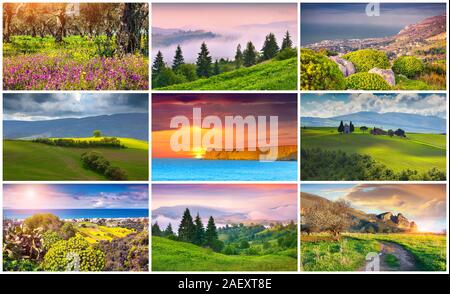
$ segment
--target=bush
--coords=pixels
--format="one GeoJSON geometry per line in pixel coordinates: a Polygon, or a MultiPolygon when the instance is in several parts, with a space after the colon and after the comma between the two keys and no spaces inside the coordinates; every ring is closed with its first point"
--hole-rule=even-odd
{"type": "Polygon", "coordinates": [[[392,88],[388,84],[379,74],[362,72],[358,73],[348,76],[346,79],[347,88],[355,90],[388,90],[392,88]]]}
{"type": "Polygon", "coordinates": [[[295,57],[297,57],[297,49],[293,48],[286,48],[282,50],[275,56],[274,60],[284,60],[289,59],[295,57]]]}
{"type": "Polygon", "coordinates": [[[326,56],[316,53],[309,49],[301,49],[301,89],[304,90],[345,90],[345,81],[344,76],[336,63],[330,60],[326,56]]]}
{"type": "Polygon", "coordinates": [[[181,74],[174,72],[172,69],[168,68],[163,68],[159,74],[158,74],[154,77],[152,87],[156,88],[169,86],[170,85],[182,83],[186,82],[187,80],[185,76],[181,74]]]}
{"type": "Polygon", "coordinates": [[[67,240],[70,238],[75,237],[76,233],[76,231],[72,223],[66,221],[60,229],[59,234],[62,239],[67,240]]]}
{"type": "Polygon", "coordinates": [[[41,240],[43,248],[48,251],[54,244],[62,239],[59,235],[59,234],[53,231],[48,231],[44,233],[43,232],[41,240]]]}
{"type": "Polygon", "coordinates": [[[3,260],[3,271],[27,271],[25,272],[37,271],[40,269],[38,264],[30,260],[26,259],[20,259],[18,260],[12,259],[4,255],[3,260]]]}
{"type": "Polygon", "coordinates": [[[406,76],[409,78],[414,78],[418,75],[423,72],[424,68],[424,66],[421,60],[415,57],[411,56],[402,56],[395,60],[392,69],[396,74],[401,74],[406,76]]]}
{"type": "Polygon", "coordinates": [[[186,81],[190,82],[198,79],[198,77],[196,71],[196,65],[194,64],[180,64],[176,70],[176,73],[179,74],[183,75],[185,77],[186,81]]]}
{"type": "Polygon", "coordinates": [[[79,271],[101,271],[105,266],[105,258],[103,252],[97,249],[92,248],[84,238],[80,237],[74,237],[67,240],[62,240],[55,243],[44,257],[43,268],[48,271],[61,271],[74,270],[79,266],[79,271]]]}
{"type": "Polygon", "coordinates": [[[56,216],[52,214],[48,213],[40,213],[36,214],[32,215],[34,216],[29,217],[24,220],[24,226],[30,229],[30,230],[41,229],[44,231],[52,230],[55,231],[59,230],[62,224],[62,221],[56,216]]]}
{"type": "Polygon", "coordinates": [[[103,175],[107,178],[111,180],[127,180],[127,173],[118,167],[111,166],[109,161],[105,158],[103,156],[100,152],[91,151],[90,152],[86,152],[81,155],[81,159],[84,167],[90,169],[103,175]]]}
{"type": "Polygon", "coordinates": [[[127,180],[127,173],[118,167],[111,167],[111,166],[106,169],[105,174],[106,177],[111,180],[121,181],[122,180],[127,180]]]}
{"type": "Polygon", "coordinates": [[[373,68],[377,67],[383,69],[388,69],[390,66],[389,60],[387,56],[384,52],[372,49],[363,49],[359,50],[345,54],[343,58],[348,60],[352,62],[356,68],[357,72],[367,72],[373,68]]]}

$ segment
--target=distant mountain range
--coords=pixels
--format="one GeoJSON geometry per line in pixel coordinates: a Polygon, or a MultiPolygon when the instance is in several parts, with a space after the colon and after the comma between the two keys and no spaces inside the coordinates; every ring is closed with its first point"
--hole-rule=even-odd
{"type": "Polygon", "coordinates": [[[392,129],[394,130],[399,128],[403,129],[407,132],[428,133],[446,133],[446,120],[435,116],[427,116],[415,114],[388,112],[389,113],[366,112],[357,112],[355,113],[326,118],[312,117],[301,117],[301,125],[308,127],[338,127],[340,121],[348,122],[352,121],[356,128],[364,125],[368,127],[379,127],[387,130],[392,129]]]}
{"type": "Polygon", "coordinates": [[[3,139],[28,139],[50,137],[91,137],[94,130],[100,130],[105,136],[128,137],[148,141],[148,113],[124,113],[120,114],[106,115],[78,118],[70,118],[50,120],[33,121],[3,120],[3,139]]]}
{"type": "MultiPolygon", "coordinates": [[[[363,211],[351,208],[350,213],[352,219],[352,223],[349,230],[351,231],[362,232],[372,229],[376,232],[380,232],[380,230],[388,230],[391,232],[414,232],[418,230],[417,224],[413,221],[408,220],[403,214],[399,213],[396,215],[391,212],[386,212],[379,214],[372,214],[363,212],[363,211]]],[[[320,196],[303,192],[301,192],[301,214],[305,214],[311,208],[324,206],[329,200],[320,196]]]]}
{"type": "Polygon", "coordinates": [[[189,41],[194,40],[198,40],[211,39],[219,37],[220,35],[209,31],[199,30],[189,30],[171,29],[167,29],[156,27],[152,27],[152,44],[154,48],[160,46],[164,47],[183,43],[189,41]]]}

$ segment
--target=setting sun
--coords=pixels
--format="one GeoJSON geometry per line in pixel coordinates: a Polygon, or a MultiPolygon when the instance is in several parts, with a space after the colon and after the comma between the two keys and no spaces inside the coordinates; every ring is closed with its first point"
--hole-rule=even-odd
{"type": "Polygon", "coordinates": [[[207,151],[203,148],[199,147],[198,148],[194,148],[192,151],[193,155],[194,158],[198,159],[202,159],[206,152],[207,151]]]}

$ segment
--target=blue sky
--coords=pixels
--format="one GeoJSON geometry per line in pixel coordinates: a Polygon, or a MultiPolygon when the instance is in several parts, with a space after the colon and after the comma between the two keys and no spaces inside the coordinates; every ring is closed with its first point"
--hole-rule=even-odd
{"type": "Polygon", "coordinates": [[[420,94],[414,93],[385,94],[361,93],[355,93],[353,94],[301,94],[301,106],[300,110],[301,116],[323,117],[324,118],[364,111],[371,111],[380,113],[391,112],[399,112],[431,116],[437,116],[446,119],[446,111],[447,99],[445,94],[425,93],[420,94]]]}
{"type": "Polygon", "coordinates": [[[445,184],[301,184],[300,191],[312,194],[334,201],[341,199],[347,200],[351,203],[352,207],[363,211],[367,213],[373,213],[377,214],[390,211],[396,214],[401,213],[418,224],[419,230],[423,231],[442,232],[446,227],[446,195],[445,184]]]}
{"type": "Polygon", "coordinates": [[[70,184],[6,184],[4,187],[4,208],[19,209],[64,209],[87,208],[148,208],[148,185],[130,184],[78,184],[74,185],[70,184]]]}
{"type": "Polygon", "coordinates": [[[381,3],[380,8],[380,16],[372,17],[368,17],[365,12],[366,7],[366,3],[303,3],[301,6],[301,20],[302,24],[326,24],[349,25],[355,24],[368,25],[391,26],[400,28],[406,25],[418,22],[430,16],[442,15],[446,12],[445,4],[441,3],[381,3]]]}

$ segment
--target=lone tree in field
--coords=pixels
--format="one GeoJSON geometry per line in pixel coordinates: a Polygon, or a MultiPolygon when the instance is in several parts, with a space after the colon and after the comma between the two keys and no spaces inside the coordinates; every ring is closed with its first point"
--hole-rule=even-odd
{"type": "Polygon", "coordinates": [[[198,56],[196,64],[197,66],[196,72],[199,77],[210,77],[212,73],[212,59],[209,53],[207,46],[205,42],[204,41],[201,45],[201,50],[198,56]]]}
{"type": "Polygon", "coordinates": [[[343,121],[341,121],[339,126],[337,130],[338,130],[339,133],[343,133],[344,131],[344,126],[343,121]]]}
{"type": "Polygon", "coordinates": [[[185,64],[185,63],[182,51],[180,45],[178,45],[176,51],[175,50],[175,55],[173,61],[172,68],[174,71],[178,69],[180,65],[185,64]]]}
{"type": "Polygon", "coordinates": [[[361,126],[360,129],[364,134],[365,132],[366,131],[369,129],[365,126],[361,126]]]}
{"type": "Polygon", "coordinates": [[[200,246],[204,244],[205,232],[202,221],[198,213],[194,221],[194,226],[195,230],[194,237],[194,241],[193,243],[200,246]]]}
{"type": "Polygon", "coordinates": [[[330,232],[334,239],[338,240],[341,233],[347,231],[351,224],[350,203],[343,200],[339,200],[335,202],[329,201],[320,203],[306,209],[305,210],[302,221],[304,226],[308,227],[310,232],[330,232]]]}
{"type": "Polygon", "coordinates": [[[277,44],[275,35],[273,33],[269,33],[271,34],[267,35],[262,49],[262,60],[267,60],[271,59],[276,56],[276,55],[279,51],[279,47],[277,44]]]}
{"type": "Polygon", "coordinates": [[[251,41],[249,43],[248,41],[246,48],[243,53],[243,59],[244,65],[245,67],[249,67],[254,65],[256,64],[257,54],[255,47],[251,41]]]}
{"type": "Polygon", "coordinates": [[[161,73],[165,66],[164,60],[161,51],[158,51],[158,52],[155,58],[154,62],[152,66],[152,74],[155,76],[161,73]]]}
{"type": "Polygon", "coordinates": [[[102,137],[102,134],[100,130],[94,130],[93,132],[93,136],[97,138],[100,137],[102,137]]]}
{"type": "Polygon", "coordinates": [[[188,208],[187,207],[184,213],[178,230],[178,237],[180,241],[193,243],[195,235],[195,228],[192,217],[188,208]]]}
{"type": "Polygon", "coordinates": [[[289,31],[286,31],[286,33],[283,39],[281,47],[281,50],[288,48],[292,48],[293,44],[293,43],[290,36],[289,31]]]}
{"type": "Polygon", "coordinates": [[[241,46],[239,43],[236,50],[235,59],[235,63],[236,69],[239,69],[243,64],[243,55],[241,50],[241,46]]]}
{"type": "Polygon", "coordinates": [[[119,29],[116,36],[117,51],[119,55],[131,54],[141,49],[141,40],[143,28],[146,26],[149,11],[147,3],[121,3],[121,13],[119,29]]]}

